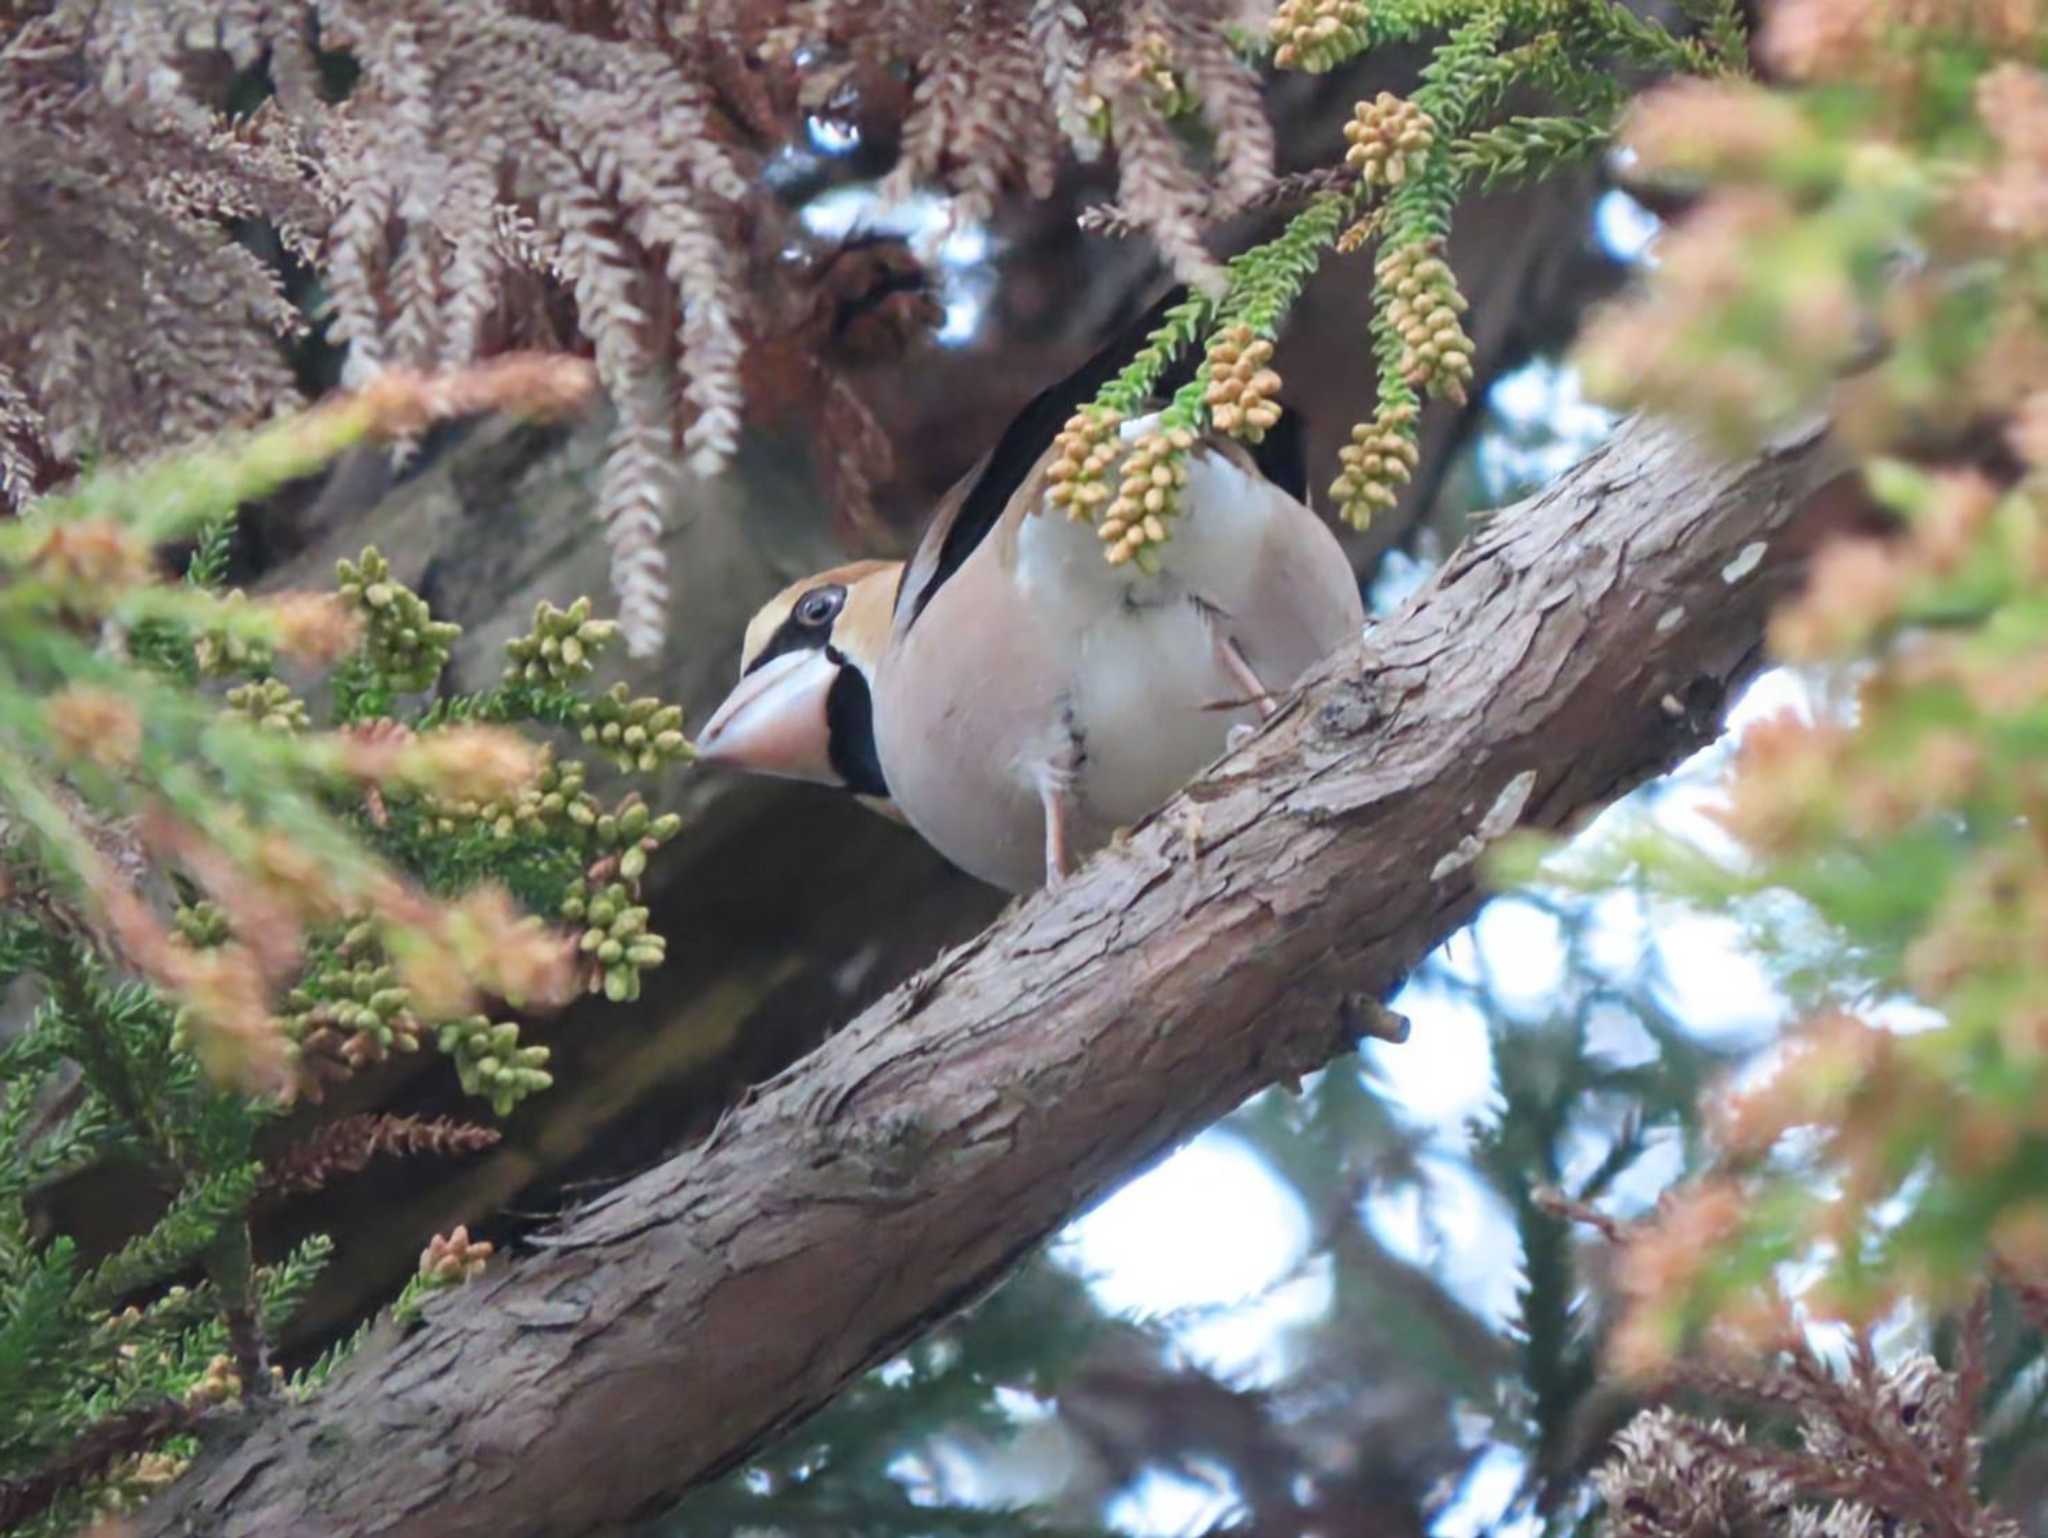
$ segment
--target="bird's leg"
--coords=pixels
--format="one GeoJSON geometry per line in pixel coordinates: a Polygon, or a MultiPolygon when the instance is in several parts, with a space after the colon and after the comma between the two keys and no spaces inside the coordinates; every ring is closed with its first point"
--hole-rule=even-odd
{"type": "Polygon", "coordinates": [[[1220,665],[1248,695],[1257,708],[1262,720],[1271,718],[1280,709],[1271,692],[1258,677],[1233,639],[1212,627],[1211,633],[1220,665]]]}
{"type": "Polygon", "coordinates": [[[1072,873],[1075,863],[1071,834],[1071,819],[1075,781],[1086,750],[1070,707],[1064,710],[1061,748],[1042,765],[1038,778],[1045,830],[1045,867],[1047,887],[1056,887],[1072,873]]]}
{"type": "Polygon", "coordinates": [[[1070,799],[1067,793],[1048,787],[1042,793],[1044,811],[1046,880],[1047,888],[1056,887],[1072,873],[1073,865],[1068,826],[1068,811],[1070,799]]]}
{"type": "Polygon", "coordinates": [[[1247,697],[1245,702],[1255,705],[1262,720],[1270,719],[1280,709],[1272,693],[1258,676],[1235,641],[1223,628],[1229,614],[1198,595],[1189,595],[1206,625],[1217,664],[1247,697]]]}

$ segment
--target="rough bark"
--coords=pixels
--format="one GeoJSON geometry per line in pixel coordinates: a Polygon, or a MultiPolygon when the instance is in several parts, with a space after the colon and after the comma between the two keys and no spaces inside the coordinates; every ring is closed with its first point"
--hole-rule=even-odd
{"type": "Polygon", "coordinates": [[[1542,495],[1503,514],[1450,561],[1407,607],[1321,666],[1273,724],[1057,892],[1034,897],[900,987],[732,1113],[711,1137],[576,1213],[499,1274],[429,1308],[425,1329],[366,1349],[314,1403],[274,1415],[204,1454],[194,1472],[140,1517],[139,1534],[561,1535],[654,1509],[737,1463],[932,1322],[983,1292],[1074,1213],[1260,1088],[1324,1063],[1353,1039],[1357,996],[1381,996],[1479,902],[1478,856],[1512,826],[1563,827],[1709,738],[1728,694],[1757,665],[1762,619],[1833,507],[1834,458],[1818,434],[1801,434],[1742,466],[1712,466],[1667,432],[1635,424],[1542,495]]]}

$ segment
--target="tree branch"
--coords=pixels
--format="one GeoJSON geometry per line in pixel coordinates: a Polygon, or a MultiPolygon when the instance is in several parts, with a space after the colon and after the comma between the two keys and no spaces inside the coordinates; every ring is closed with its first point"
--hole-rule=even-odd
{"type": "Polygon", "coordinates": [[[1480,902],[1476,866],[1485,845],[1518,824],[1565,826],[1710,739],[1730,691],[1757,667],[1763,618],[1822,530],[1855,507],[1818,432],[1799,434],[1744,465],[1709,466],[1667,431],[1634,423],[1543,494],[1498,516],[1402,610],[1320,667],[1275,722],[1060,890],[1022,902],[979,938],[944,955],[734,1112],[708,1140],[584,1208],[504,1273],[428,1306],[424,1330],[365,1350],[310,1404],[261,1419],[239,1445],[214,1448],[138,1521],[138,1534],[564,1535],[663,1507],[688,1488],[731,1468],[939,1318],[982,1294],[1073,1214],[1265,1085],[1321,1064],[1348,1046],[1360,1015],[1345,995],[1382,996],[1480,902]]]}

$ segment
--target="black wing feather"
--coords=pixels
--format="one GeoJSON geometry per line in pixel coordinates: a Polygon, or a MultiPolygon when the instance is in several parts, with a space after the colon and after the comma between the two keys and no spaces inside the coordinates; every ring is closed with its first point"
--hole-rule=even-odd
{"type": "MultiPolygon", "coordinates": [[[[928,580],[913,598],[910,623],[1001,519],[1006,508],[1068,420],[1132,359],[1149,334],[1165,323],[1167,312],[1188,298],[1186,286],[1177,284],[1126,325],[1077,371],[1037,394],[1016,416],[983,463],[946,532],[928,580]]],[[[1307,437],[1299,415],[1288,410],[1249,452],[1260,473],[1303,503],[1307,503],[1307,437]]],[[[1158,398],[1167,399],[1193,378],[1201,356],[1195,348],[1187,348],[1163,370],[1154,387],[1158,398]]]]}
{"type": "Polygon", "coordinates": [[[1250,456],[1262,475],[1304,505],[1309,505],[1308,488],[1307,436],[1301,414],[1286,408],[1276,424],[1265,432],[1259,443],[1247,445],[1250,456]]]}
{"type": "MultiPolygon", "coordinates": [[[[1126,326],[1077,371],[1039,393],[1011,422],[985,461],[944,538],[929,579],[913,599],[912,621],[999,521],[1010,502],[1067,421],[1122,370],[1150,333],[1164,324],[1167,311],[1187,298],[1186,286],[1176,285],[1126,326]]],[[[1192,378],[1200,357],[1190,347],[1160,376],[1160,393],[1169,394],[1192,378]]]]}

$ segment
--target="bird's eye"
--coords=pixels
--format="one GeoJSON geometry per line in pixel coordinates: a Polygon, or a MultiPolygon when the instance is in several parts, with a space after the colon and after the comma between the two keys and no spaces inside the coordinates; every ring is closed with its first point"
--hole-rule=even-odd
{"type": "Polygon", "coordinates": [[[843,587],[833,585],[812,590],[801,599],[793,614],[799,624],[809,628],[819,628],[830,624],[840,611],[845,595],[843,587]]]}

